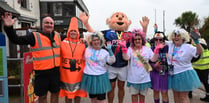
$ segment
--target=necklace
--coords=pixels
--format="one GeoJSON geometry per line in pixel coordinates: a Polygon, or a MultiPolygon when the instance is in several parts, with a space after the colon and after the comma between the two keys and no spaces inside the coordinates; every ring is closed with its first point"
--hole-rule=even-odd
{"type": "Polygon", "coordinates": [[[180,50],[182,45],[181,45],[178,47],[177,48],[175,44],[174,46],[172,56],[176,55],[179,51],[180,50]]]}
{"type": "Polygon", "coordinates": [[[100,48],[99,50],[95,50],[92,48],[91,52],[92,50],[92,54],[91,58],[90,56],[91,60],[96,61],[98,60],[98,56],[100,53],[100,48]]]}
{"type": "Polygon", "coordinates": [[[119,40],[121,39],[122,35],[123,32],[119,33],[117,31],[117,36],[119,40]]]}
{"type": "Polygon", "coordinates": [[[69,40],[69,45],[72,52],[72,57],[74,57],[74,54],[77,44],[76,42],[75,45],[74,49],[72,49],[70,42],[69,40]]]}

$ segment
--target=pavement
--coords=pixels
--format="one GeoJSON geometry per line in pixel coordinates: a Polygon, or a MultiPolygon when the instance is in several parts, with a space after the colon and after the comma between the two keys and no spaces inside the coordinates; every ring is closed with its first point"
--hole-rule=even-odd
{"type": "MultiPolygon", "coordinates": [[[[201,88],[197,89],[192,92],[193,96],[190,100],[190,103],[209,103],[209,102],[205,102],[199,100],[201,99],[198,98],[203,97],[205,96],[205,92],[203,87],[199,87],[201,88]]],[[[153,96],[153,91],[150,89],[149,88],[147,96],[145,98],[145,103],[154,103],[153,96]]],[[[131,103],[131,96],[127,87],[125,89],[125,94],[124,103],[131,103]]],[[[8,103],[21,103],[20,101],[20,97],[16,96],[17,97],[11,96],[9,96],[9,100],[10,102],[8,103]]],[[[169,90],[169,103],[174,103],[173,95],[171,90],[169,90]]],[[[90,99],[87,97],[88,98],[83,98],[81,99],[81,103],[91,103],[90,99]]],[[[59,103],[65,103],[65,99],[63,98],[59,98],[59,103]]],[[[117,95],[115,95],[114,103],[118,103],[117,99],[117,95]]],[[[117,94],[117,90],[116,88],[115,94],[117,94]]],[[[48,98],[47,96],[48,100],[50,100],[49,97],[48,95],[48,98]]]]}

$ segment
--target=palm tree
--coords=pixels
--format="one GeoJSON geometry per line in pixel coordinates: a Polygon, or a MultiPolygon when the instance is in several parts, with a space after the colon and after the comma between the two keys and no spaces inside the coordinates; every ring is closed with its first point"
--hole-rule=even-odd
{"type": "Polygon", "coordinates": [[[209,41],[209,15],[208,17],[204,19],[204,24],[203,25],[199,30],[200,33],[203,39],[204,38],[208,43],[209,41]]]}
{"type": "Polygon", "coordinates": [[[189,32],[190,32],[190,29],[193,28],[194,28],[194,27],[199,25],[199,21],[198,16],[197,14],[192,12],[193,11],[186,11],[185,13],[184,11],[180,17],[176,18],[174,23],[175,25],[180,27],[183,28],[189,32]]]}

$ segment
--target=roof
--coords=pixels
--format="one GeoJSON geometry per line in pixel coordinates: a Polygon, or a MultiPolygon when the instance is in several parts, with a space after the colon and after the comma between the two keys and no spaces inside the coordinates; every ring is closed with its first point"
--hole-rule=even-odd
{"type": "Polygon", "coordinates": [[[11,12],[12,13],[14,17],[16,17],[20,16],[20,13],[18,12],[7,4],[6,2],[2,1],[0,1],[0,15],[3,15],[5,11],[6,12],[11,12]]]}

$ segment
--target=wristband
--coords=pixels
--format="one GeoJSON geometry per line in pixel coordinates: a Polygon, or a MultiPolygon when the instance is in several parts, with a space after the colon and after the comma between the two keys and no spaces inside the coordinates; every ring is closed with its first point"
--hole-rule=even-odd
{"type": "Polygon", "coordinates": [[[110,56],[113,56],[114,55],[112,51],[113,50],[108,50],[110,56]]]}
{"type": "Polygon", "coordinates": [[[194,44],[199,44],[199,40],[197,39],[193,41],[196,43],[194,44]]]}

